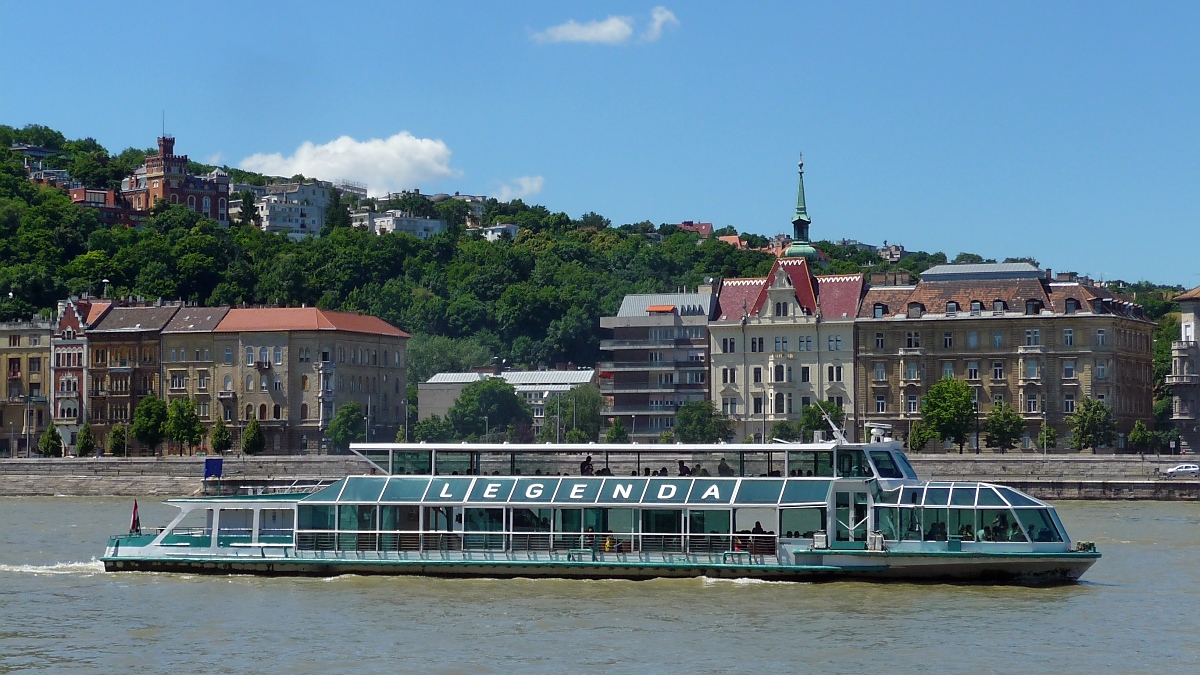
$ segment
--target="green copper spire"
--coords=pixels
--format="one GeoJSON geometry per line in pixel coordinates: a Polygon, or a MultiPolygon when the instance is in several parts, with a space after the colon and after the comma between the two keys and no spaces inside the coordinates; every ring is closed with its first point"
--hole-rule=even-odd
{"type": "Polygon", "coordinates": [[[794,241],[785,253],[783,257],[803,257],[814,262],[818,256],[816,249],[809,244],[809,228],[811,220],[807,212],[804,188],[803,169],[803,160],[802,153],[799,162],[799,178],[796,209],[792,222],[794,229],[794,241]]]}

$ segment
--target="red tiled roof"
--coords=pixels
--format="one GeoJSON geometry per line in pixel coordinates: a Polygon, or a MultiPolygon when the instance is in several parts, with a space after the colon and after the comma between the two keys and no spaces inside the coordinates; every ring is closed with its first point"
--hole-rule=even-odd
{"type": "Polygon", "coordinates": [[[863,294],[864,278],[860,273],[853,275],[828,275],[816,277],[820,312],[821,316],[826,319],[855,318],[858,313],[860,300],[863,294]]]}
{"type": "Polygon", "coordinates": [[[376,317],[344,312],[336,312],[314,308],[237,308],[229,310],[214,332],[249,332],[333,330],[400,337],[411,337],[407,333],[376,317]]]}
{"type": "Polygon", "coordinates": [[[111,301],[104,301],[102,302],[94,302],[90,304],[85,322],[89,325],[91,325],[98,321],[112,305],[111,301]]]}
{"type": "Polygon", "coordinates": [[[700,222],[684,221],[674,226],[681,230],[700,234],[702,238],[707,238],[713,233],[713,226],[711,222],[700,222]]]}
{"type": "Polygon", "coordinates": [[[1175,297],[1174,300],[1178,301],[1181,300],[1200,300],[1200,286],[1192,289],[1175,297]]]}
{"type": "Polygon", "coordinates": [[[646,308],[646,313],[668,312],[672,312],[676,309],[674,305],[651,305],[646,308]]]}
{"type": "Polygon", "coordinates": [[[859,318],[872,318],[874,305],[880,303],[887,305],[887,314],[903,313],[907,308],[908,299],[915,291],[915,286],[881,286],[870,288],[864,296],[858,314],[859,318]]]}
{"type": "Polygon", "coordinates": [[[796,301],[811,315],[815,315],[817,310],[816,292],[815,285],[806,260],[802,258],[781,258],[776,261],[762,286],[750,314],[758,316],[766,302],[771,280],[775,278],[778,270],[783,270],[789,277],[795,292],[796,301]]]}
{"type": "Polygon", "coordinates": [[[718,321],[733,321],[740,320],[744,313],[748,313],[756,299],[762,286],[766,280],[765,278],[736,278],[734,279],[727,279],[722,282],[717,302],[718,306],[715,316],[718,321]]]}

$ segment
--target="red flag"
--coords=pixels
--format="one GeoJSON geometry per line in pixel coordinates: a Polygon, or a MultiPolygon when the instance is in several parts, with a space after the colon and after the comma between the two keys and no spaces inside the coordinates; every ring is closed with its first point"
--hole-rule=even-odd
{"type": "Polygon", "coordinates": [[[139,517],[137,500],[135,498],[130,529],[130,534],[141,534],[140,518],[139,517]]]}

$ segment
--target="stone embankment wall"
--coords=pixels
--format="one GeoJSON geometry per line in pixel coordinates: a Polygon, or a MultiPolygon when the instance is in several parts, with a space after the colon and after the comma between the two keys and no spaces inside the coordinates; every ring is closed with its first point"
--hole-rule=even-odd
{"type": "MultiPolygon", "coordinates": [[[[1047,458],[1031,454],[916,454],[910,458],[920,477],[936,480],[974,480],[1004,483],[1046,499],[1117,499],[1200,500],[1200,481],[1193,479],[1162,479],[1161,472],[1180,463],[1180,458],[1167,456],[1059,455],[1047,458]]],[[[66,495],[71,496],[186,496],[204,494],[203,457],[125,458],[106,457],[82,459],[0,459],[0,496],[66,495]]],[[[241,488],[280,487],[370,472],[370,464],[355,456],[299,456],[261,457],[231,456],[224,458],[222,486],[225,493],[241,488]]],[[[578,472],[577,461],[564,462],[562,474],[578,472]]],[[[210,480],[209,492],[215,487],[210,480]]]]}

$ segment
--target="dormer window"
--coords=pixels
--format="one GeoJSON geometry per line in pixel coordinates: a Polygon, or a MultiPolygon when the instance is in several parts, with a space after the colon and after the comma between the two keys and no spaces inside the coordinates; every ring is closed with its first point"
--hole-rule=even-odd
{"type": "Polygon", "coordinates": [[[1036,315],[1040,314],[1042,307],[1042,303],[1035,299],[1028,299],[1025,304],[1025,315],[1036,315]]]}
{"type": "Polygon", "coordinates": [[[887,306],[882,303],[875,303],[873,310],[873,318],[884,318],[887,313],[887,306]]]}
{"type": "Polygon", "coordinates": [[[924,309],[922,304],[913,302],[915,303],[909,303],[907,312],[909,318],[919,318],[923,315],[924,309]]]}
{"type": "Polygon", "coordinates": [[[1073,298],[1068,298],[1065,302],[1065,313],[1069,315],[1075,314],[1079,308],[1079,304],[1077,300],[1073,298]]]}
{"type": "Polygon", "coordinates": [[[982,311],[982,302],[977,300],[972,300],[970,304],[970,311],[972,315],[979,315],[982,311]]]}
{"type": "Polygon", "coordinates": [[[959,310],[959,306],[957,302],[951,301],[946,303],[946,307],[945,312],[948,316],[952,316],[956,314],[959,310]]]}
{"type": "Polygon", "coordinates": [[[1003,312],[1007,310],[1007,306],[1005,301],[997,299],[992,302],[993,306],[992,308],[993,312],[1003,312]]]}

